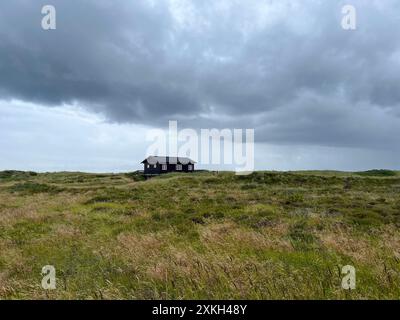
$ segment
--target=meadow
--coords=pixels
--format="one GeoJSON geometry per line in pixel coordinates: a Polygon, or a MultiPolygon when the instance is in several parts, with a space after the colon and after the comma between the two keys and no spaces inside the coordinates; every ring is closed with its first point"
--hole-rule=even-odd
{"type": "Polygon", "coordinates": [[[238,176],[229,172],[198,172],[191,174],[168,174],[147,180],[137,173],[122,174],[42,173],[11,171],[0,172],[0,299],[400,299],[400,173],[386,170],[373,170],[368,172],[352,173],[328,171],[280,172],[256,172],[248,176],[238,176]],[[56,267],[57,287],[54,291],[41,288],[41,270],[46,264],[56,267]],[[341,267],[352,264],[356,270],[356,290],[344,290],[341,285],[342,278],[341,267]]]}

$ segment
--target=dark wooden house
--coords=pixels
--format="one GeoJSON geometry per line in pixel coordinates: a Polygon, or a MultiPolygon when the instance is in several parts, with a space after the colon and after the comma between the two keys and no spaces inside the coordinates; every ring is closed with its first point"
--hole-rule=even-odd
{"type": "Polygon", "coordinates": [[[144,164],[144,174],[160,174],[172,172],[193,172],[194,170],[195,161],[185,157],[150,156],[140,163],[144,164]]]}

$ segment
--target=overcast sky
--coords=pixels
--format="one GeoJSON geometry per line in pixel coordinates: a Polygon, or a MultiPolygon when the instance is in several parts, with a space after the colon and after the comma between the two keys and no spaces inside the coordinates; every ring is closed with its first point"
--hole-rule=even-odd
{"type": "Polygon", "coordinates": [[[0,168],[45,171],[74,170],[112,172],[137,170],[150,142],[145,142],[146,132],[153,128],[167,128],[169,120],[177,120],[179,128],[251,128],[255,130],[255,153],[256,169],[281,170],[316,169],[361,170],[376,168],[400,169],[400,1],[396,0],[217,0],[188,1],[180,0],[61,0],[1,0],[0,8],[0,168]],[[342,29],[342,6],[352,4],[357,10],[357,30],[342,29]],[[57,30],[43,30],[41,8],[49,4],[56,8],[57,30]]]}

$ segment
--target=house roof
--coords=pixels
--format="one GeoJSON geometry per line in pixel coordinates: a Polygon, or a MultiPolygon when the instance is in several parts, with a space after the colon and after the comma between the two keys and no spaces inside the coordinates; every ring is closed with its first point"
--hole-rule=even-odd
{"type": "Polygon", "coordinates": [[[195,164],[196,162],[186,157],[178,157],[160,156],[149,156],[140,163],[159,164],[195,164]]]}

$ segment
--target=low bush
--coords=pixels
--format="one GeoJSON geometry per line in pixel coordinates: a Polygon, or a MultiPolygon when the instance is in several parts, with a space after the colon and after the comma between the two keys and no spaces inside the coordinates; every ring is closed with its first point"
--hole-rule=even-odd
{"type": "Polygon", "coordinates": [[[17,193],[25,195],[32,195],[40,193],[46,193],[55,194],[63,191],[64,189],[58,187],[45,184],[36,183],[32,182],[27,182],[23,183],[19,183],[12,186],[8,188],[8,191],[12,193],[17,193]]]}

